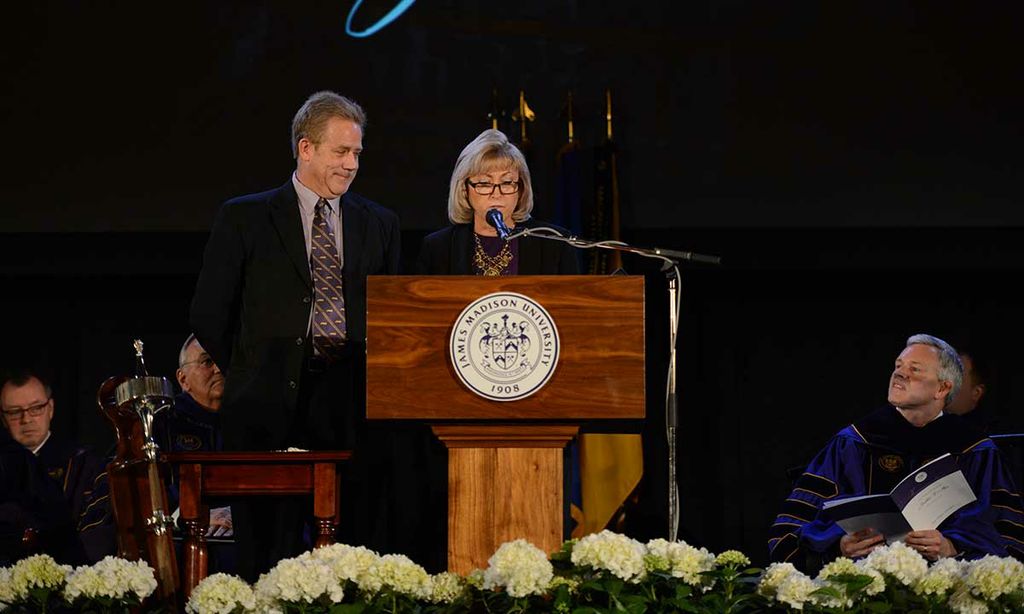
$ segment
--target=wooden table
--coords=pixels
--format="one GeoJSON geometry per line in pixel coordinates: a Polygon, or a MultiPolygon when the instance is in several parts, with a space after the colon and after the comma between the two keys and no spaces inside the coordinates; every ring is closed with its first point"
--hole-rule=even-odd
{"type": "Polygon", "coordinates": [[[322,451],[317,452],[188,452],[167,454],[167,460],[179,467],[179,498],[180,518],[184,526],[184,596],[186,601],[195,587],[207,574],[208,558],[205,536],[209,521],[209,508],[206,502],[209,497],[313,495],[313,514],[316,524],[315,548],[332,544],[339,519],[340,463],[351,458],[351,451],[322,451]]]}

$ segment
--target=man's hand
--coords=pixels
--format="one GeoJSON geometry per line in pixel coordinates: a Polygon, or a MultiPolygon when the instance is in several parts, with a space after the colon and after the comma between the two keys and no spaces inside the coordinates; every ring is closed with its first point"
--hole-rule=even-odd
{"type": "Polygon", "coordinates": [[[957,555],[957,549],[950,540],[946,538],[937,530],[923,530],[909,532],[904,540],[906,545],[916,550],[925,558],[930,561],[934,561],[944,557],[952,557],[957,555]]]}
{"type": "Polygon", "coordinates": [[[868,528],[848,535],[844,535],[840,540],[840,548],[842,555],[848,558],[856,558],[864,556],[871,552],[875,548],[884,542],[884,536],[873,529],[868,528]]]}
{"type": "Polygon", "coordinates": [[[219,507],[210,510],[210,516],[209,527],[207,533],[207,537],[231,537],[233,533],[231,511],[230,507],[219,507]]]}

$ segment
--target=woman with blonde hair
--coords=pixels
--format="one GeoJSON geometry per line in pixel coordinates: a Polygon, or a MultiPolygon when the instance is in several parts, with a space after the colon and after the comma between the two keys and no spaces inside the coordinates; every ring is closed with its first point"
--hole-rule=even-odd
{"type": "MultiPolygon", "coordinates": [[[[487,221],[487,212],[494,208],[499,211],[507,228],[549,226],[567,234],[566,230],[531,219],[534,200],[530,174],[523,154],[501,131],[490,129],[484,131],[465,147],[457,159],[451,178],[448,202],[450,225],[425,237],[417,263],[418,274],[496,276],[540,274],[579,274],[579,265],[574,248],[564,242],[532,237],[520,237],[505,241],[487,221]]],[[[417,469],[428,494],[416,501],[424,540],[433,541],[427,548],[433,552],[437,567],[443,569],[447,530],[447,452],[436,438],[424,430],[421,443],[427,459],[417,469]]]]}
{"type": "Polygon", "coordinates": [[[448,201],[448,216],[452,225],[424,237],[416,272],[423,274],[485,275],[490,276],[526,274],[579,274],[579,264],[574,248],[565,243],[532,237],[514,238],[508,241],[500,238],[496,230],[487,220],[487,212],[495,208],[499,211],[506,227],[511,230],[517,227],[552,226],[546,223],[539,223],[531,218],[534,200],[530,173],[522,152],[500,131],[488,128],[465,147],[457,159],[451,178],[448,201]]]}

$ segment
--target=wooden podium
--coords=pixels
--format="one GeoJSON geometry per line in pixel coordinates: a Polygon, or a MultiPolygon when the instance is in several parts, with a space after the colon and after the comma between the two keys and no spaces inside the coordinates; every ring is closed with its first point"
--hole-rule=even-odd
{"type": "Polygon", "coordinates": [[[487,565],[487,560],[502,543],[522,537],[550,554],[563,542],[563,447],[576,435],[580,421],[643,418],[645,413],[644,278],[623,276],[522,276],[491,278],[472,276],[369,276],[367,291],[367,418],[372,419],[413,419],[427,422],[448,449],[448,569],[462,574],[487,565]],[[546,310],[559,333],[558,363],[546,384],[530,396],[512,401],[492,400],[471,391],[456,372],[449,355],[450,337],[464,308],[495,291],[522,294],[546,310]]]}

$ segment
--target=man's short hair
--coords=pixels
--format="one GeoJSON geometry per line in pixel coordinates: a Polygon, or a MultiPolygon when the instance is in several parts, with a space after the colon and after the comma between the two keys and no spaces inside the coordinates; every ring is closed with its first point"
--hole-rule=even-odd
{"type": "Polygon", "coordinates": [[[928,345],[934,347],[939,350],[939,361],[938,376],[940,380],[951,381],[952,387],[944,401],[944,407],[948,406],[956,396],[963,383],[963,365],[958,353],[950,344],[939,338],[926,334],[916,334],[909,337],[906,342],[907,347],[917,344],[928,345]]]}
{"type": "Polygon", "coordinates": [[[298,158],[298,144],[304,137],[315,144],[319,144],[322,140],[328,121],[333,118],[339,118],[351,121],[359,125],[365,131],[366,117],[365,113],[359,104],[346,97],[330,91],[320,91],[311,95],[299,109],[293,119],[291,135],[291,143],[293,158],[298,158]]]}
{"type": "Polygon", "coordinates": [[[195,334],[189,334],[189,335],[184,342],[179,352],[178,363],[178,368],[183,368],[187,360],[187,351],[189,347],[196,339],[195,334]]]}
{"type": "Polygon", "coordinates": [[[31,379],[36,378],[42,385],[47,397],[52,397],[52,390],[47,377],[38,370],[30,368],[20,367],[4,373],[0,377],[0,390],[9,383],[15,387],[22,387],[29,383],[31,379]]]}

